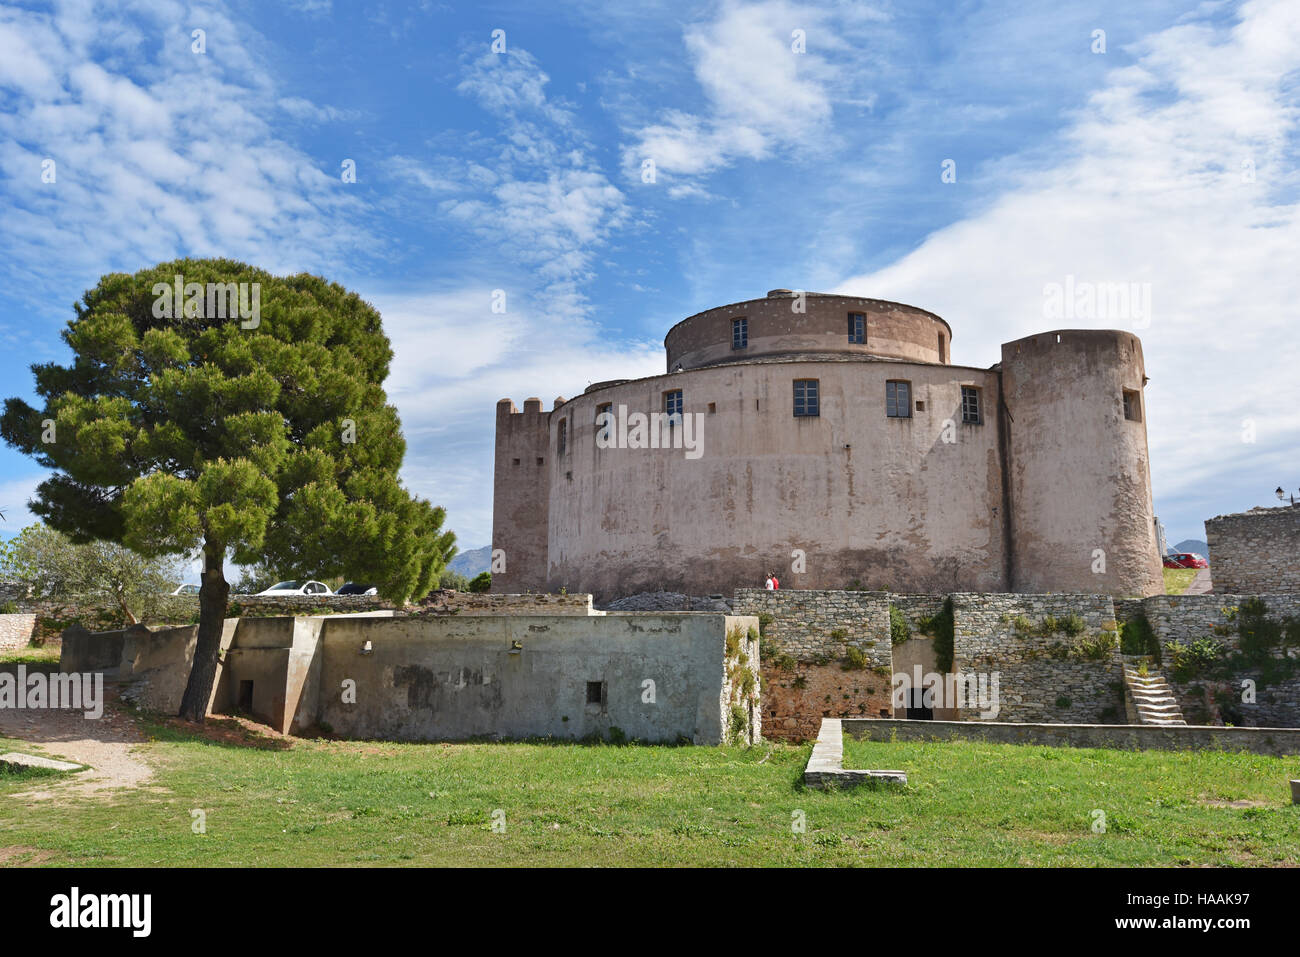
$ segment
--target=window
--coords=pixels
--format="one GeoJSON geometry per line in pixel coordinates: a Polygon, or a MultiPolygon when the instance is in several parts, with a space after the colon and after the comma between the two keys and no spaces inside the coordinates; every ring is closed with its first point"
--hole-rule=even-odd
{"type": "Polygon", "coordinates": [[[946,350],[946,341],[942,331],[938,335],[938,351],[940,363],[947,363],[946,350]]]}
{"type": "Polygon", "coordinates": [[[861,313],[848,313],[848,341],[851,343],[864,344],[866,340],[865,333],[865,315],[861,313]]]}
{"type": "Polygon", "coordinates": [[[748,343],[747,328],[747,318],[740,318],[732,320],[732,349],[741,349],[746,348],[748,343]]]}
{"type": "Polygon", "coordinates": [[[557,432],[557,455],[564,455],[567,447],[567,418],[560,419],[557,432]]]}
{"type": "Polygon", "coordinates": [[[819,381],[814,379],[798,379],[793,381],[793,413],[795,417],[819,417],[819,381]]]}
{"type": "Polygon", "coordinates": [[[607,684],[603,681],[586,681],[586,704],[598,706],[603,710],[606,706],[607,700],[607,684]]]}
{"type": "Polygon", "coordinates": [[[966,424],[982,424],[982,419],[980,399],[980,391],[977,387],[961,386],[961,395],[962,422],[966,424]]]}
{"type": "Polygon", "coordinates": [[[910,381],[891,380],[886,382],[887,417],[911,417],[910,381]]]}
{"type": "Polygon", "coordinates": [[[670,424],[679,422],[683,408],[683,394],[682,390],[673,390],[664,393],[664,411],[668,414],[670,424]]]}
{"type": "Polygon", "coordinates": [[[1142,421],[1140,395],[1137,391],[1131,390],[1123,390],[1123,403],[1124,415],[1127,420],[1136,421],[1142,421]]]}
{"type": "Polygon", "coordinates": [[[596,417],[595,421],[598,428],[602,426],[609,420],[602,421],[601,416],[607,413],[612,413],[612,403],[603,403],[596,406],[596,417]]]}
{"type": "Polygon", "coordinates": [[[609,446],[609,441],[613,435],[615,426],[613,420],[612,403],[603,403],[596,406],[595,427],[594,436],[597,446],[600,447],[601,437],[604,433],[606,440],[605,448],[609,446]]]}

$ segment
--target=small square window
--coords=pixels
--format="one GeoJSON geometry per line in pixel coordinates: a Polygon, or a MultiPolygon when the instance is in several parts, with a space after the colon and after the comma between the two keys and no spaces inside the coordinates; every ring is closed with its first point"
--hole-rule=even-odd
{"type": "Polygon", "coordinates": [[[717,408],[715,402],[709,402],[708,405],[708,410],[709,414],[716,414],[717,408]]]}
{"type": "Polygon", "coordinates": [[[1142,421],[1140,394],[1134,390],[1123,390],[1123,406],[1125,419],[1132,421],[1142,421]]]}
{"type": "Polygon", "coordinates": [[[741,349],[746,348],[748,343],[747,322],[747,318],[738,318],[732,320],[732,349],[741,349]]]}
{"type": "Polygon", "coordinates": [[[977,387],[961,386],[961,395],[962,423],[978,425],[982,423],[982,415],[980,391],[977,387]]]}
{"type": "Polygon", "coordinates": [[[866,339],[865,334],[865,315],[862,313],[848,313],[848,339],[849,343],[858,344],[865,344],[866,339]]]}
{"type": "Polygon", "coordinates": [[[586,684],[586,703],[589,705],[604,705],[606,700],[606,683],[602,681],[588,681],[586,684]]]}
{"type": "Polygon", "coordinates": [[[513,465],[516,466],[520,466],[521,462],[522,461],[518,458],[514,458],[513,461],[513,465]]]}
{"type": "Polygon", "coordinates": [[[536,465],[541,467],[544,463],[544,457],[536,457],[536,465]]]}
{"type": "Polygon", "coordinates": [[[798,379],[793,381],[793,413],[795,417],[819,417],[819,381],[814,379],[798,379]]]}
{"type": "Polygon", "coordinates": [[[915,407],[916,411],[921,412],[925,411],[925,400],[917,400],[915,403],[915,407]]]}
{"type": "Polygon", "coordinates": [[[911,418],[911,403],[910,382],[899,380],[891,380],[886,382],[887,396],[887,417],[911,418]]]}

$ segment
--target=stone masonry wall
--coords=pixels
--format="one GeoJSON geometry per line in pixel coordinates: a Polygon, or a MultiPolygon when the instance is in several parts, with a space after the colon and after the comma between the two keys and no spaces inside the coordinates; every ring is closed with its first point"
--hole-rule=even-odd
{"type": "MultiPolygon", "coordinates": [[[[1208,675],[1181,682],[1174,677],[1172,646],[1176,643],[1186,646],[1206,637],[1220,646],[1226,657],[1240,649],[1239,619],[1241,605],[1251,597],[1258,597],[1266,605],[1268,618],[1281,622],[1288,618],[1300,618],[1300,594],[1250,596],[1230,594],[1210,594],[1206,595],[1154,596],[1145,600],[1143,609],[1161,648],[1162,670],[1189,724],[1230,723],[1244,727],[1300,728],[1300,661],[1291,677],[1269,679],[1261,668],[1237,667],[1227,675],[1208,675]],[[1244,700],[1242,681],[1249,679],[1255,683],[1254,701],[1244,700]]],[[[1278,648],[1272,657],[1300,658],[1300,647],[1293,645],[1289,650],[1278,648]]]]}
{"type": "Polygon", "coordinates": [[[31,614],[0,614],[0,651],[19,650],[28,647],[37,616],[31,614]]]}
{"type": "Polygon", "coordinates": [[[769,738],[798,741],[815,738],[822,717],[892,714],[890,707],[891,644],[889,634],[888,596],[880,592],[737,589],[733,605],[735,615],[771,616],[772,620],[762,628],[763,734],[769,738]],[[852,667],[847,657],[850,646],[863,653],[862,667],[852,667]]]}
{"type": "Polygon", "coordinates": [[[1245,512],[1218,516],[1205,522],[1213,586],[1216,593],[1268,594],[1300,591],[1300,510],[1300,505],[1271,508],[1260,508],[1245,512]]]}
{"type": "MultiPolygon", "coordinates": [[[[1113,603],[1109,595],[1030,595],[961,593],[953,595],[955,624],[954,667],[959,672],[997,674],[1000,703],[993,719],[1002,722],[1082,723],[1122,723],[1122,671],[1113,603]],[[1043,634],[1045,620],[1051,615],[1059,622],[1073,615],[1083,620],[1083,632],[1073,636],[1061,630],[1043,634]],[[1101,658],[1090,658],[1079,646],[1086,641],[1112,644],[1101,658]]],[[[978,716],[964,708],[961,718],[978,721],[978,716]]]]}

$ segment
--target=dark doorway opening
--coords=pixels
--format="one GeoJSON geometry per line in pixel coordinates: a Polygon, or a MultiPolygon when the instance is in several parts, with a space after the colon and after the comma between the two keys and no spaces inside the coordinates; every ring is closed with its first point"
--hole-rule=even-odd
{"type": "Polygon", "coordinates": [[[925,689],[920,687],[911,689],[909,705],[906,710],[906,718],[913,720],[934,720],[933,708],[925,705],[925,689]]]}
{"type": "Polygon", "coordinates": [[[239,684],[238,705],[238,710],[242,712],[251,713],[253,706],[253,690],[254,682],[251,680],[241,680],[239,684]]]}

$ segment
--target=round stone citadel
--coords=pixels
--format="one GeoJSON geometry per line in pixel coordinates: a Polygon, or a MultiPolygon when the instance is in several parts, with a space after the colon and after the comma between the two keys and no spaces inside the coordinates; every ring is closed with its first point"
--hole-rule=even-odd
{"type": "Polygon", "coordinates": [[[760,584],[771,570],[786,588],[860,588],[901,592],[1070,592],[1145,595],[1163,592],[1149,475],[1141,342],[1131,333],[1115,330],[1052,330],[1001,345],[1001,361],[987,369],[951,363],[952,328],[936,314],[896,302],[776,289],[761,298],[718,307],[683,319],[666,333],[667,372],[643,379],[602,382],[544,412],[539,398],[497,403],[493,549],[502,551],[506,570],[493,573],[493,592],[590,591],[601,601],[651,589],[707,595],[760,584]]]}

